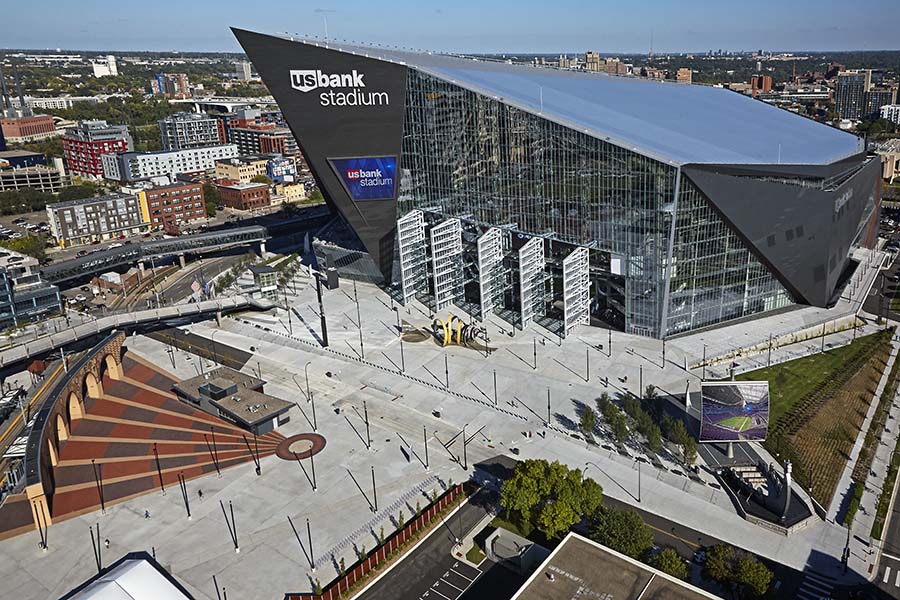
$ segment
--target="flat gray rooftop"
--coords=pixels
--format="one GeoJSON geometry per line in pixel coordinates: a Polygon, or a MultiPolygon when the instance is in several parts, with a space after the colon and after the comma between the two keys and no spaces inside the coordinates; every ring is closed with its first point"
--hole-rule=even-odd
{"type": "Polygon", "coordinates": [[[675,579],[571,532],[518,592],[512,600],[570,600],[574,598],[609,598],[617,600],[696,600],[716,597],[690,585],[675,579]]]}

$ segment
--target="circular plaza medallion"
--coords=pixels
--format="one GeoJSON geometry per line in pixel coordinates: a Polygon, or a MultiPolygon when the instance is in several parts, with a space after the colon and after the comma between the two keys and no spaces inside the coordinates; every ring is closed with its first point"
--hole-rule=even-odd
{"type": "Polygon", "coordinates": [[[322,436],[315,433],[304,433],[288,437],[280,442],[276,450],[276,454],[280,459],[292,461],[298,459],[304,459],[319,453],[326,446],[326,439],[322,436]]]}

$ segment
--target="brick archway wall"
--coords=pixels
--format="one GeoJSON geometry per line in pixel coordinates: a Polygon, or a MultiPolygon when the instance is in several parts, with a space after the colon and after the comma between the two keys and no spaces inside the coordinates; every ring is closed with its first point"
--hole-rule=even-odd
{"type": "Polygon", "coordinates": [[[71,424],[86,415],[83,392],[87,386],[91,393],[102,393],[102,376],[107,375],[114,380],[120,378],[122,371],[122,347],[125,340],[125,332],[117,332],[110,335],[102,342],[90,350],[69,366],[69,370],[51,391],[36,415],[34,427],[30,435],[26,452],[26,492],[32,503],[36,529],[40,522],[34,506],[41,506],[44,527],[49,524],[55,487],[55,466],[59,455],[73,429],[71,424]]]}

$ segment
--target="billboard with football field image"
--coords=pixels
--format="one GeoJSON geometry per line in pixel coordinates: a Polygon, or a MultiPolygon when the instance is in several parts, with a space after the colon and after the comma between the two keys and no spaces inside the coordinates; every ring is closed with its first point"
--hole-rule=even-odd
{"type": "Polygon", "coordinates": [[[700,442],[764,441],[766,437],[769,418],[769,390],[767,381],[759,382],[704,382],[701,386],[701,417],[700,442]]]}

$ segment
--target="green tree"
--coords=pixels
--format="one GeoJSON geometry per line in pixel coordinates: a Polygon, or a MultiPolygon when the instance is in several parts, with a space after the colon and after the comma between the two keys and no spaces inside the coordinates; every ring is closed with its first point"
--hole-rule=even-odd
{"type": "Polygon", "coordinates": [[[628,435],[628,429],[625,417],[622,413],[616,412],[612,417],[609,423],[614,438],[617,443],[623,443],[628,435]]]}
{"type": "Polygon", "coordinates": [[[345,561],[344,557],[341,557],[339,563],[339,570],[340,576],[344,576],[345,572],[346,572],[345,561]]]}
{"type": "Polygon", "coordinates": [[[596,400],[597,411],[602,415],[606,416],[607,407],[612,404],[609,394],[607,392],[603,392],[596,400]]]}
{"type": "Polygon", "coordinates": [[[75,200],[92,197],[97,194],[99,188],[97,185],[89,182],[83,182],[79,184],[67,187],[61,189],[58,195],[57,201],[64,201],[75,200]]]}
{"type": "Polygon", "coordinates": [[[654,556],[650,562],[651,566],[671,576],[684,580],[688,578],[688,569],[685,561],[673,548],[666,548],[654,556]]]}
{"type": "Polygon", "coordinates": [[[250,181],[254,183],[264,183],[270,185],[274,182],[267,175],[259,174],[252,177],[250,181]]]}
{"type": "Polygon", "coordinates": [[[767,591],[773,577],[773,572],[752,555],[747,554],[743,554],[736,562],[734,576],[734,580],[743,586],[744,590],[752,596],[757,597],[764,595],[767,591]]]}
{"type": "Polygon", "coordinates": [[[0,240],[0,246],[4,247],[10,250],[34,257],[40,261],[44,260],[46,256],[45,251],[45,242],[43,238],[38,236],[33,236],[29,234],[23,237],[9,240],[0,240]]]}
{"type": "Polygon", "coordinates": [[[580,470],[572,470],[556,461],[550,463],[545,460],[527,460],[518,463],[512,477],[504,482],[501,489],[501,504],[510,519],[518,525],[526,534],[536,527],[548,538],[553,538],[567,531],[585,516],[597,509],[602,499],[602,488],[591,479],[584,479],[580,470]]]}
{"type": "Polygon", "coordinates": [[[220,197],[218,189],[214,184],[208,183],[204,183],[202,187],[203,193],[204,198],[206,202],[214,202],[217,206],[220,202],[220,197]]]}
{"type": "Polygon", "coordinates": [[[684,441],[682,445],[682,452],[685,463],[689,466],[693,465],[697,457],[697,442],[692,436],[688,436],[684,441]]]}
{"type": "Polygon", "coordinates": [[[205,211],[207,217],[215,217],[217,213],[217,205],[214,201],[206,200],[205,205],[205,211]]]}
{"type": "Polygon", "coordinates": [[[621,510],[602,505],[592,516],[589,525],[589,535],[594,540],[632,558],[638,558],[653,546],[653,536],[652,531],[637,512],[631,509],[621,510]]]}
{"type": "Polygon", "coordinates": [[[647,442],[647,448],[654,454],[658,453],[662,448],[662,435],[659,427],[654,424],[645,434],[647,442]]]}
{"type": "Polygon", "coordinates": [[[310,193],[308,197],[310,200],[319,201],[323,201],[324,199],[322,192],[319,189],[315,189],[310,193]]]}
{"type": "Polygon", "coordinates": [[[593,431],[597,422],[597,416],[595,411],[590,407],[584,407],[580,419],[580,429],[585,436],[591,438],[593,437],[593,431]]]}
{"type": "Polygon", "coordinates": [[[703,567],[703,577],[719,582],[725,582],[729,581],[733,573],[732,569],[736,556],[736,551],[734,547],[726,544],[719,544],[708,549],[706,553],[706,560],[703,567]]]}

